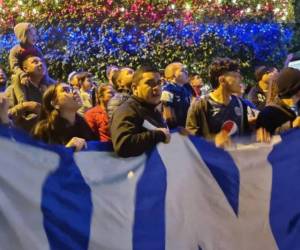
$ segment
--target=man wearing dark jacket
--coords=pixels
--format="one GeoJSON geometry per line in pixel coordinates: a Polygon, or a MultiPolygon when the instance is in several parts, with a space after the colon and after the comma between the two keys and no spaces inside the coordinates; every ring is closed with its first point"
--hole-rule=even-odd
{"type": "Polygon", "coordinates": [[[170,140],[170,134],[166,124],[160,112],[156,108],[160,102],[161,92],[161,86],[160,75],[156,71],[149,67],[142,67],[134,73],[132,84],[133,95],[115,111],[112,117],[111,130],[111,134],[114,150],[120,156],[125,157],[136,156],[142,154],[147,151],[152,149],[157,143],[161,142],[168,143],[170,140]]]}

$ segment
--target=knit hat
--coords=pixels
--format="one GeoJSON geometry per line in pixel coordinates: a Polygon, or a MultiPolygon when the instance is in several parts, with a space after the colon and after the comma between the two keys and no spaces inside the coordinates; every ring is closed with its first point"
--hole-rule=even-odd
{"type": "Polygon", "coordinates": [[[27,41],[27,37],[26,32],[30,29],[35,27],[33,25],[29,23],[24,22],[22,23],[17,24],[14,28],[14,32],[17,38],[21,43],[25,44],[27,41]]]}
{"type": "Polygon", "coordinates": [[[257,82],[261,81],[264,75],[269,73],[273,71],[274,69],[274,68],[266,66],[262,66],[258,67],[255,71],[255,77],[257,82]]]}
{"type": "Polygon", "coordinates": [[[297,93],[300,89],[300,70],[288,67],[288,68],[283,69],[280,73],[277,80],[278,86],[278,96],[281,98],[290,98],[297,93]]]}

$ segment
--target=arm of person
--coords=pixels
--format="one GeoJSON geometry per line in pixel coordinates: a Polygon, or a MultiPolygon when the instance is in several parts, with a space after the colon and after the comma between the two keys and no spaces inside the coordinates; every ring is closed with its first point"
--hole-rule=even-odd
{"type": "Polygon", "coordinates": [[[26,92],[25,87],[22,83],[21,85],[21,80],[19,76],[15,75],[14,75],[12,79],[13,89],[13,93],[18,104],[26,101],[26,92]]]}
{"type": "Polygon", "coordinates": [[[197,100],[194,100],[190,106],[188,111],[186,123],[186,128],[189,132],[190,134],[198,136],[202,136],[206,138],[212,139],[212,136],[209,131],[208,125],[204,108],[201,99],[197,100]]]}
{"type": "Polygon", "coordinates": [[[150,130],[144,131],[141,128],[142,123],[141,118],[137,117],[133,111],[126,111],[125,113],[123,109],[117,109],[114,113],[112,120],[111,129],[111,134],[113,146],[115,151],[119,156],[124,157],[138,156],[153,148],[157,143],[162,142],[167,142],[168,139],[164,131],[160,129],[156,130],[150,130]]]}
{"type": "Polygon", "coordinates": [[[163,117],[166,121],[169,127],[175,127],[176,125],[176,117],[173,105],[174,94],[168,90],[163,90],[162,92],[161,99],[163,110],[163,117]]]}
{"type": "Polygon", "coordinates": [[[267,109],[265,109],[261,112],[260,112],[257,118],[256,125],[256,138],[257,142],[262,142],[269,143],[271,140],[271,132],[276,130],[272,122],[272,120],[267,111],[267,109]]]}
{"type": "Polygon", "coordinates": [[[176,125],[176,121],[177,121],[175,113],[174,108],[167,104],[163,104],[163,117],[166,121],[169,127],[175,127],[176,125]]]}
{"type": "Polygon", "coordinates": [[[8,110],[9,118],[10,116],[12,120],[16,120],[21,118],[25,113],[26,112],[31,112],[37,114],[39,114],[41,106],[39,103],[32,101],[27,101],[29,102],[24,102],[16,105],[8,110]]]}
{"type": "Polygon", "coordinates": [[[9,104],[8,100],[5,95],[5,93],[0,93],[0,124],[7,125],[10,123],[10,120],[8,116],[8,112],[9,104]]]}

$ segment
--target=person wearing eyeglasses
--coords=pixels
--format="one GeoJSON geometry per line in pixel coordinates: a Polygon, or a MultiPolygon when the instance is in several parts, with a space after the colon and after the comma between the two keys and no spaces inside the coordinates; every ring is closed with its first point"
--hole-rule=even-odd
{"type": "Polygon", "coordinates": [[[150,67],[141,67],[134,73],[132,83],[132,96],[113,112],[111,127],[111,136],[114,149],[119,156],[124,157],[138,156],[152,149],[157,144],[161,142],[169,143],[170,139],[170,133],[166,123],[157,107],[160,102],[161,94],[161,83],[160,74],[154,69],[150,67]]]}
{"type": "Polygon", "coordinates": [[[84,118],[77,114],[78,109],[82,106],[82,102],[78,92],[73,90],[71,86],[64,83],[59,83],[49,87],[44,94],[42,100],[42,106],[39,120],[32,132],[33,137],[50,144],[62,144],[68,147],[74,147],[77,152],[86,146],[86,141],[97,140],[97,136],[92,131],[84,119],[84,118]]]}

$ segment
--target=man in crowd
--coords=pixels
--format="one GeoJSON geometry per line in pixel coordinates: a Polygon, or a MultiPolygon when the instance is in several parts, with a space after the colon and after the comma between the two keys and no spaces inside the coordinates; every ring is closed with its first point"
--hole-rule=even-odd
{"type": "Polygon", "coordinates": [[[192,96],[192,89],[188,82],[189,82],[188,73],[184,65],[178,62],[175,62],[168,65],[165,69],[165,77],[168,83],[164,85],[162,94],[161,99],[163,106],[163,115],[168,124],[169,128],[183,127],[185,126],[186,118],[188,110],[192,96]]]}
{"type": "Polygon", "coordinates": [[[161,142],[168,143],[170,140],[170,133],[160,113],[156,108],[160,102],[161,94],[161,82],[159,73],[155,70],[149,67],[142,67],[134,73],[132,84],[133,95],[114,112],[111,125],[111,133],[114,150],[120,156],[124,157],[137,156],[153,148],[157,143],[161,142]]]}
{"type": "MultiPolygon", "coordinates": [[[[52,83],[53,80],[49,78],[44,78],[47,71],[46,67],[41,58],[34,56],[28,56],[23,60],[22,64],[22,68],[28,76],[29,84],[22,87],[25,93],[26,99],[18,99],[15,93],[15,88],[19,83],[14,82],[11,89],[8,94],[10,99],[10,104],[13,104],[13,106],[9,111],[9,113],[18,118],[15,122],[15,125],[24,129],[29,132],[35,122],[40,110],[40,106],[42,101],[43,90],[44,91],[43,87],[48,85],[52,83]],[[42,82],[47,79],[51,82],[46,83],[42,82]]],[[[20,81],[20,78],[16,77],[12,79],[15,81],[20,81]]]]}
{"type": "Polygon", "coordinates": [[[249,130],[247,115],[247,107],[240,98],[233,94],[240,94],[241,90],[241,76],[239,72],[239,65],[234,61],[228,58],[218,58],[213,61],[209,68],[210,80],[213,90],[209,95],[201,98],[193,103],[190,108],[188,114],[186,126],[187,129],[191,134],[201,136],[207,139],[213,139],[217,145],[222,147],[230,144],[230,137],[234,135],[244,136],[249,130]]]}
{"type": "Polygon", "coordinates": [[[255,77],[258,84],[251,89],[248,96],[250,101],[255,105],[257,109],[261,111],[264,107],[265,107],[267,98],[267,94],[271,81],[273,81],[277,73],[277,69],[272,67],[262,66],[261,66],[256,69],[255,73],[255,77]]]}

